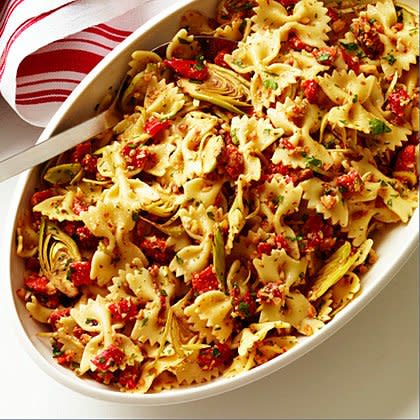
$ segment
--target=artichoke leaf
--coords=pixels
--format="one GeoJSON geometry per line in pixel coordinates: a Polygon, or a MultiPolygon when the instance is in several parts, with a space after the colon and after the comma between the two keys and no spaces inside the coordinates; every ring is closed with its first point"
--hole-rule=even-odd
{"type": "Polygon", "coordinates": [[[193,98],[211,103],[227,110],[241,115],[246,114],[238,107],[248,107],[252,105],[248,102],[250,97],[249,82],[245,79],[235,73],[231,70],[209,63],[208,68],[210,75],[208,79],[200,83],[183,78],[177,81],[178,85],[184,92],[189,94],[193,98]]]}
{"type": "Polygon", "coordinates": [[[69,297],[73,297],[78,294],[78,290],[68,277],[68,267],[71,262],[76,262],[81,260],[81,256],[78,247],[71,237],[52,224],[43,220],[40,227],[39,246],[39,261],[42,272],[54,287],[69,297]]]}
{"type": "Polygon", "coordinates": [[[81,178],[83,171],[81,164],[77,163],[65,163],[67,164],[62,164],[49,168],[46,172],[43,179],[51,184],[56,185],[68,184],[73,182],[81,178]]]}
{"type": "Polygon", "coordinates": [[[225,266],[225,255],[224,242],[222,234],[220,229],[217,229],[213,239],[213,265],[216,272],[216,276],[223,291],[227,290],[226,289],[225,266]]]}
{"type": "Polygon", "coordinates": [[[339,281],[347,272],[359,257],[359,252],[355,252],[352,256],[351,254],[352,248],[350,242],[345,242],[327,261],[325,265],[321,269],[316,276],[314,284],[309,294],[309,301],[313,302],[323,295],[328,289],[339,281]]]}

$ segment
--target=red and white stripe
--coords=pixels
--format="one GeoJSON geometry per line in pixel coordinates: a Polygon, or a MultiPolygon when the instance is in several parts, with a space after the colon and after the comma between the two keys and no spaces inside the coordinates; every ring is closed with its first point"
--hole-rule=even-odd
{"type": "Polygon", "coordinates": [[[3,8],[0,23],[0,91],[7,101],[25,120],[36,125],[45,125],[57,108],[91,69],[119,43],[123,40],[146,19],[145,6],[152,2],[143,0],[52,0],[48,1],[18,0],[8,0],[3,8]]]}

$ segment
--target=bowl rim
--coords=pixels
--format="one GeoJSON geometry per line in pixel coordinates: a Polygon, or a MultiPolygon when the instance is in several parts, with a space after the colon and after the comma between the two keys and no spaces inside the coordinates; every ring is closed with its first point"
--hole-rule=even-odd
{"type": "MultiPolygon", "coordinates": [[[[107,387],[102,388],[90,386],[89,382],[75,375],[71,377],[63,373],[60,366],[53,366],[39,353],[25,331],[16,309],[11,270],[14,259],[12,250],[15,245],[15,229],[21,201],[24,191],[35,168],[26,171],[20,175],[13,193],[9,209],[10,221],[13,216],[13,223],[6,225],[4,240],[6,252],[5,271],[8,278],[6,302],[9,306],[15,320],[19,324],[18,331],[18,336],[26,351],[38,366],[49,376],[62,385],[84,395],[101,400],[106,401],[143,406],[169,405],[194,401],[213,396],[241,387],[269,375],[293,362],[304,355],[330,337],[363,310],[370,301],[381,292],[410,257],[418,245],[419,233],[418,208],[410,221],[410,228],[415,230],[410,238],[400,250],[401,256],[395,259],[390,266],[370,288],[340,312],[318,332],[312,336],[306,338],[296,346],[287,352],[259,366],[231,378],[220,378],[206,383],[164,391],[154,394],[126,393],[107,387]]],[[[181,0],[161,12],[142,25],[106,56],[81,82],[61,106],[41,134],[37,143],[49,138],[65,117],[70,107],[91,82],[101,73],[131,44],[138,41],[163,21],[199,0],[181,0]]],[[[411,0],[405,0],[406,4],[411,0]]]]}

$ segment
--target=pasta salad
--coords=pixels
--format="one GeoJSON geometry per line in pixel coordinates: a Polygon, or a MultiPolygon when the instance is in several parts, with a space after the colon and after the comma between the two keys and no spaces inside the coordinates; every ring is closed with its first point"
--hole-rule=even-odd
{"type": "Polygon", "coordinates": [[[394,1],[220,0],[214,18],[193,10],[186,12],[163,58],[151,51],[134,51],[120,103],[123,116],[118,124],[47,163],[41,173],[39,187],[31,197],[30,210],[21,216],[17,231],[17,252],[25,261],[24,285],[18,292],[31,316],[46,327],[40,335],[52,341],[52,358],[78,374],[124,391],[144,393],[207,382],[219,376],[232,377],[284,354],[299,342],[299,337],[314,335],[357,296],[362,286],[361,277],[376,260],[373,236],[389,225],[408,222],[417,206],[418,164],[418,21],[416,12],[394,1]],[[203,35],[217,38],[211,51],[197,40],[203,35]]]}

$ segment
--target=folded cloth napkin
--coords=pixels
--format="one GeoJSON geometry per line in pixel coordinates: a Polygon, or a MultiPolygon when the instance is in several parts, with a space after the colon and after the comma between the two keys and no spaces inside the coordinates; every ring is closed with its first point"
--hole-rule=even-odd
{"type": "Polygon", "coordinates": [[[143,23],[163,8],[167,0],[23,0],[5,0],[0,15],[0,92],[13,109],[26,121],[36,126],[45,126],[60,105],[83,78],[105,55],[143,23]]]}

